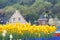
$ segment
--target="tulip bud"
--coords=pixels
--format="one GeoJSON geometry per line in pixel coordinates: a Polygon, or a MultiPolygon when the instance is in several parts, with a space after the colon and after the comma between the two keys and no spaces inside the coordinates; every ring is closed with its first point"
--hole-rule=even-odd
{"type": "Polygon", "coordinates": [[[10,38],[13,38],[11,34],[10,33],[10,38]]]}
{"type": "Polygon", "coordinates": [[[7,35],[4,33],[2,33],[2,36],[5,37],[7,35]]]}

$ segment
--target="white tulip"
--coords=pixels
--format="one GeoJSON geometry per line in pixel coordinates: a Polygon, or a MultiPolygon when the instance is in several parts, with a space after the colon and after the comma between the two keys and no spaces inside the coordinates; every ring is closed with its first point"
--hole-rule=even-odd
{"type": "Polygon", "coordinates": [[[10,38],[14,38],[13,37],[10,33],[10,38]]]}
{"type": "Polygon", "coordinates": [[[5,37],[7,35],[4,33],[2,33],[2,36],[5,37]]]}
{"type": "Polygon", "coordinates": [[[20,38],[19,40],[21,40],[20,38]]]}
{"type": "Polygon", "coordinates": [[[3,30],[3,33],[7,33],[7,31],[5,30],[3,30]]]}

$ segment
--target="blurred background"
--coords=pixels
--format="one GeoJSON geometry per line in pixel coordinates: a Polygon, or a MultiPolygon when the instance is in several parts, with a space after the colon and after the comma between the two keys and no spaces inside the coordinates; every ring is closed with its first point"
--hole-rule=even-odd
{"type": "MultiPolygon", "coordinates": [[[[7,20],[14,14],[15,10],[19,10],[19,11],[24,18],[27,22],[31,22],[33,25],[36,21],[37,20],[41,17],[39,16],[43,14],[45,15],[45,13],[48,20],[50,16],[53,18],[55,18],[57,15],[58,21],[60,18],[60,0],[0,0],[0,19],[2,19],[4,22],[5,24],[7,20]]],[[[1,22],[0,23],[3,21],[0,20],[1,22]]]]}

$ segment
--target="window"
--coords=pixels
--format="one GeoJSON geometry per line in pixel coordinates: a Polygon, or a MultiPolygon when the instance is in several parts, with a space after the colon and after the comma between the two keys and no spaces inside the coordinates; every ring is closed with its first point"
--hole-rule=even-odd
{"type": "Polygon", "coordinates": [[[15,21],[15,18],[13,18],[13,21],[15,21]]]}
{"type": "Polygon", "coordinates": [[[20,21],[20,17],[19,16],[18,21],[20,21]]]}

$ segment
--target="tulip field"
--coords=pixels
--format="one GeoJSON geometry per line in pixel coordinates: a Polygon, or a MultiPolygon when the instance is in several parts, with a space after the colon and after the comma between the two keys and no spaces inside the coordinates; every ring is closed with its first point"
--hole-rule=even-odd
{"type": "Polygon", "coordinates": [[[31,39],[35,40],[36,38],[36,40],[40,40],[40,38],[49,38],[53,37],[55,32],[56,32],[56,27],[55,26],[43,25],[37,25],[33,24],[35,25],[30,25],[29,23],[23,24],[19,23],[15,23],[15,24],[10,23],[8,24],[0,25],[0,40],[33,40],[31,39]],[[38,38],[39,39],[37,39],[37,38],[38,38]]]}

